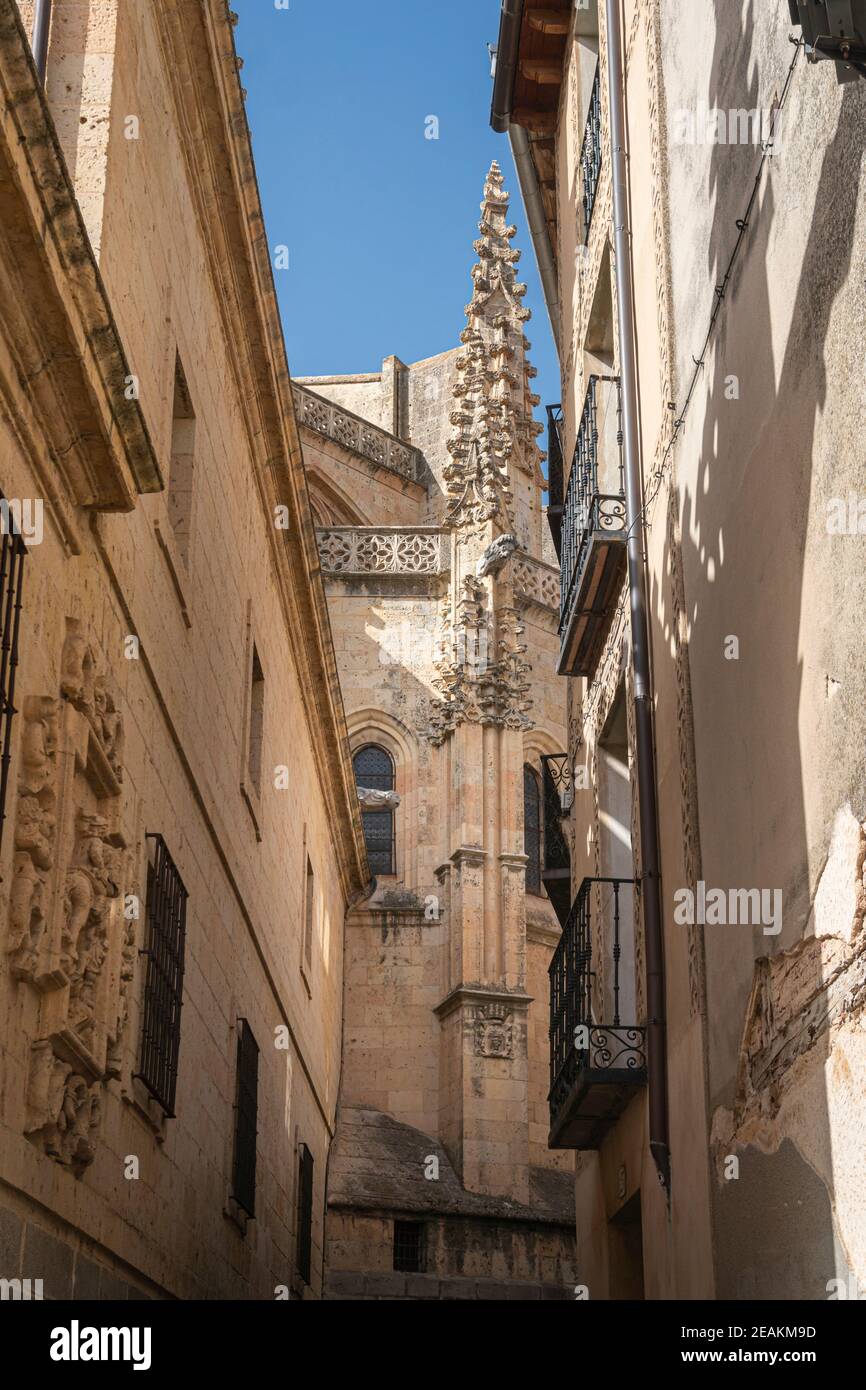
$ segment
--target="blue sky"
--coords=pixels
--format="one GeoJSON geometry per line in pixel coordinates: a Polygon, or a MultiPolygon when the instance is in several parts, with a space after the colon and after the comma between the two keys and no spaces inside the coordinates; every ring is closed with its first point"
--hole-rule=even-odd
{"type": "Polygon", "coordinates": [[[289,0],[289,10],[277,9],[274,0],[233,0],[240,18],[236,34],[269,241],[289,248],[289,268],[275,273],[290,365],[297,376],[375,371],[390,353],[410,363],[457,345],[463,327],[483,181],[492,158],[500,160],[512,198],[511,218],[517,225],[521,277],[529,286],[526,302],[534,315],[527,329],[543,405],[559,399],[558,367],[507,139],[489,129],[491,78],[486,44],[497,38],[500,0],[289,0]],[[429,116],[439,119],[439,139],[424,138],[429,116]]]}

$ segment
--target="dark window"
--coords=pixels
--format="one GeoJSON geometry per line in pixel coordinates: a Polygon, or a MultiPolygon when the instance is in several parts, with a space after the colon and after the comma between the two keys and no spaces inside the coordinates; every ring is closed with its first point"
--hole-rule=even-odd
{"type": "Polygon", "coordinates": [[[248,770],[251,783],[257,794],[261,794],[261,782],[264,708],[264,677],[257,649],[253,643],[252,656],[248,750],[248,770]]]}
{"type": "Polygon", "coordinates": [[[13,717],[15,713],[14,700],[15,675],[18,662],[18,640],[22,595],[23,565],[26,549],[20,533],[19,522],[5,498],[0,495],[0,519],[2,523],[2,548],[0,552],[0,843],[5,819],[6,795],[11,754],[11,738],[13,717]]]}
{"type": "Polygon", "coordinates": [[[255,1201],[257,1111],[258,1068],[259,1050],[248,1023],[242,1018],[238,1037],[233,1178],[233,1195],[237,1203],[250,1217],[254,1217],[255,1201]]]}
{"type": "Polygon", "coordinates": [[[395,1271],[411,1273],[421,1273],[425,1271],[426,1257],[425,1226],[419,1222],[394,1220],[393,1267],[395,1271]]]}
{"type": "Polygon", "coordinates": [[[189,565],[195,461],[196,419],[184,371],[179,357],[177,357],[175,367],[170,467],[167,497],[169,518],[183,564],[189,565]]]}
{"type": "Polygon", "coordinates": [[[524,765],[524,853],[529,857],[526,869],[526,888],[528,892],[541,893],[541,803],[539,783],[537,775],[531,767],[524,765]]]}
{"type": "MultiPolygon", "coordinates": [[[[381,810],[362,810],[362,819],[370,868],[373,875],[390,875],[395,873],[394,831],[395,827],[394,810],[386,808],[381,810]]],[[[376,745],[367,745],[354,754],[353,763],[357,787],[361,789],[395,791],[395,771],[393,759],[387,751],[376,745]]]]}
{"type": "Polygon", "coordinates": [[[299,1152],[297,1219],[297,1258],[296,1263],[297,1273],[304,1282],[309,1285],[311,1280],[313,1197],[313,1178],[314,1160],[311,1152],[305,1144],[300,1144],[299,1152]]]}
{"type": "Polygon", "coordinates": [[[312,865],[308,855],[306,862],[304,936],[304,960],[307,967],[311,967],[314,926],[315,886],[315,877],[312,865]]]}
{"type": "Polygon", "coordinates": [[[187,893],[162,837],[148,832],[146,839],[150,841],[147,880],[147,945],[143,952],[147,959],[144,993],[140,1069],[136,1074],[169,1118],[174,1116],[180,1033],[184,960],[187,893]]]}

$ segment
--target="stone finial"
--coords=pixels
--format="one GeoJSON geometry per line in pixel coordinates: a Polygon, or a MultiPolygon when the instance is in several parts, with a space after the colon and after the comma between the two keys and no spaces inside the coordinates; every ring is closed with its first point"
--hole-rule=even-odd
{"type": "Polygon", "coordinates": [[[494,160],[485,180],[478,239],[473,244],[479,260],[472,270],[473,294],[466,310],[467,325],[460,337],[465,349],[457,358],[458,379],[454,387],[454,406],[450,418],[455,431],[447,446],[451,459],[444,472],[449,498],[447,521],[454,526],[475,526],[494,519],[505,530],[511,530],[512,467],[535,471],[541,458],[534,440],[541,427],[532,419],[532,395],[528,386],[532,371],[525,354],[527,346],[523,328],[531,313],[522,303],[527,287],[517,282],[515,268],[521,254],[510,245],[517,229],[507,223],[509,200],[500,166],[494,160]]]}

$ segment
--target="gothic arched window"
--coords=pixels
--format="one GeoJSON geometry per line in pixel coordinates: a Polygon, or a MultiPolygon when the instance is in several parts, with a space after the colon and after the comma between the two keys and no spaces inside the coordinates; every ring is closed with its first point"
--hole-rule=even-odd
{"type": "Polygon", "coordinates": [[[541,799],[539,782],[536,772],[529,766],[525,764],[523,777],[524,785],[524,852],[528,857],[526,868],[526,888],[529,892],[541,894],[541,799]]]}
{"type": "MultiPolygon", "coordinates": [[[[370,868],[373,875],[390,875],[395,873],[394,829],[395,825],[394,809],[386,808],[362,809],[362,819],[370,868]]],[[[395,766],[392,758],[386,750],[377,745],[369,744],[358,750],[352,759],[357,789],[391,792],[395,790],[395,766]]]]}

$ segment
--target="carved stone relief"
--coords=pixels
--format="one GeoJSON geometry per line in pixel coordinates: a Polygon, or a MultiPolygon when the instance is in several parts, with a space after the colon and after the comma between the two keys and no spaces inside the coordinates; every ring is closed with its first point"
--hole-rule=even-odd
{"type": "Polygon", "coordinates": [[[62,656],[59,696],[30,697],[25,701],[15,831],[14,877],[11,891],[7,947],[12,975],[38,992],[40,999],[38,1033],[32,1047],[26,1131],[38,1138],[46,1154],[79,1171],[92,1160],[94,1136],[101,1112],[100,1085],[116,1066],[134,960],[134,923],[126,923],[122,911],[122,886],[127,870],[125,843],[119,828],[124,724],[106,676],[98,670],[93,647],[78,621],[69,619],[62,656]]]}
{"type": "Polygon", "coordinates": [[[514,1044],[512,1014],[506,1005],[495,1003],[477,1005],[475,1012],[475,1052],[477,1056],[511,1059],[514,1055],[514,1044]]]}

